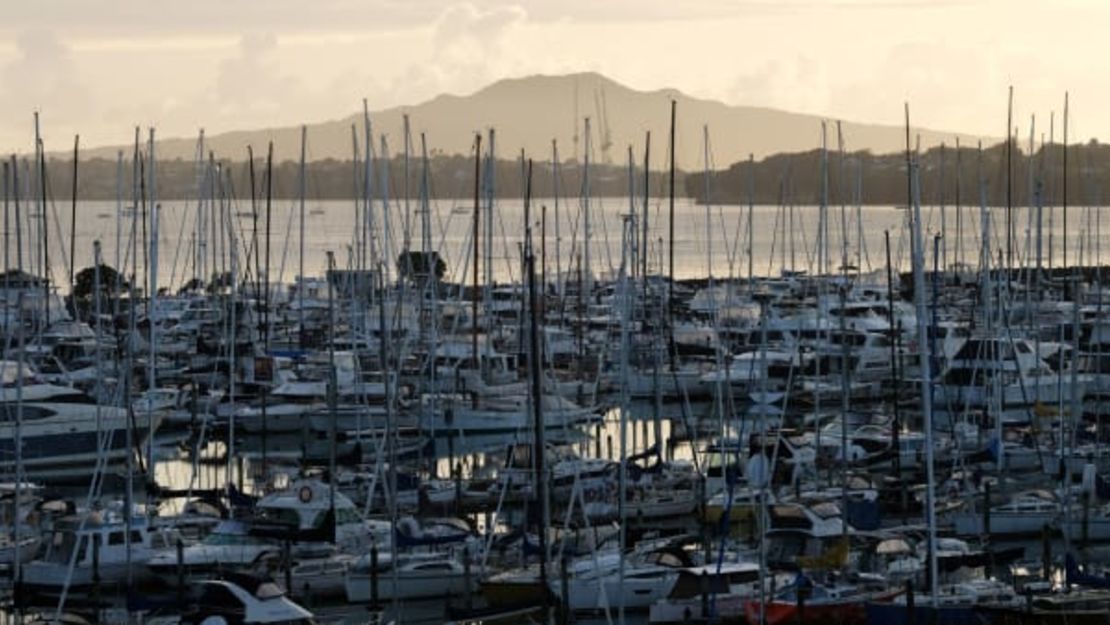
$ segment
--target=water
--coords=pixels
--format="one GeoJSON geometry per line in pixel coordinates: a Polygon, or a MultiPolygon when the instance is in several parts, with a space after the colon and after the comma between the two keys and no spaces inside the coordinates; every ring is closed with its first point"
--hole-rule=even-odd
{"type": "MultiPolygon", "coordinates": [[[[731,205],[710,207],[708,232],[706,207],[678,198],[675,209],[675,273],[678,278],[715,277],[745,277],[748,273],[747,207],[731,205]]],[[[890,231],[892,262],[900,271],[909,268],[907,211],[885,206],[829,207],[828,266],[835,271],[844,261],[865,271],[885,268],[884,231],[890,231]]],[[[203,276],[230,269],[230,259],[218,227],[213,238],[209,208],[203,210],[205,235],[198,237],[196,202],[168,201],[162,204],[158,234],[158,285],[176,289],[203,270],[203,276]]],[[[756,206],[752,215],[752,275],[777,275],[784,269],[816,271],[815,251],[818,244],[818,209],[800,206],[785,211],[775,206],[756,206]]],[[[328,250],[334,252],[339,268],[356,264],[354,203],[348,200],[308,203],[305,219],[305,274],[323,275],[328,250]]],[[[82,202],[77,206],[76,268],[93,264],[93,241],[101,241],[103,261],[112,266],[132,266],[129,245],[133,217],[126,210],[118,221],[115,202],[82,202]]],[[[575,252],[583,252],[584,229],[580,201],[560,200],[557,228],[554,200],[540,197],[532,202],[533,234],[537,256],[541,253],[542,214],[547,210],[546,249],[548,277],[574,272],[575,252]]],[[[447,261],[448,280],[470,282],[472,199],[444,199],[431,203],[431,243],[447,261]]],[[[596,277],[616,276],[621,262],[622,221],[631,209],[628,198],[595,198],[590,201],[591,240],[590,264],[596,277]]],[[[493,280],[501,282],[520,280],[520,245],[523,239],[523,203],[518,200],[499,200],[496,205],[491,261],[493,280]]],[[[279,283],[292,283],[300,265],[299,209],[293,200],[274,201],[271,219],[271,277],[279,283]]],[[[950,266],[957,261],[977,266],[981,247],[979,208],[944,211],[947,240],[939,245],[950,266]]],[[[50,208],[49,262],[53,279],[62,292],[68,291],[70,244],[70,209],[62,202],[50,208]]],[[[1069,249],[1072,260],[1089,264],[1100,259],[1103,248],[1110,248],[1097,211],[1074,209],[1071,220],[1083,234],[1072,234],[1069,249]]],[[[665,272],[669,266],[667,203],[653,199],[649,211],[648,258],[650,272],[665,272]]],[[[385,246],[394,262],[405,242],[403,204],[390,204],[389,235],[383,234],[381,204],[374,202],[375,247],[385,246]]],[[[1015,264],[1035,259],[1036,233],[1025,209],[1013,210],[1015,264]]],[[[248,202],[233,202],[230,213],[239,246],[238,267],[245,271],[254,225],[248,202]]],[[[24,220],[22,247],[25,267],[38,273],[41,268],[41,215],[24,220]]],[[[1043,263],[1059,265],[1062,260],[1061,218],[1051,227],[1047,213],[1041,239],[1043,263]]],[[[1004,209],[993,209],[993,258],[1005,252],[1004,209]]],[[[927,242],[942,231],[940,209],[923,208],[927,242]]],[[[408,237],[414,250],[422,246],[421,214],[413,201],[408,237]]],[[[6,236],[9,267],[16,264],[15,228],[6,236]]],[[[140,245],[136,251],[141,274],[149,252],[140,245]]],[[[265,231],[265,215],[259,215],[259,231],[265,231]]],[[[142,217],[134,229],[142,241],[142,217]]],[[[642,237],[642,222],[636,223],[636,239],[642,237]]],[[[264,243],[258,260],[264,264],[264,243]]]]}
{"type": "MultiPolygon", "coordinates": [[[[226,446],[221,442],[223,434],[210,429],[200,454],[195,457],[189,449],[178,446],[185,433],[179,432],[158,432],[155,438],[155,477],[160,486],[175,489],[220,489],[230,480],[239,484],[240,468],[235,462],[229,467],[226,458],[226,446]]],[[[460,465],[464,479],[488,472],[491,456],[503,456],[507,444],[532,441],[531,431],[522,431],[515,434],[499,434],[440,436],[433,440],[432,456],[422,459],[418,468],[441,477],[451,476],[452,465],[460,465]]],[[[682,423],[685,413],[691,424],[708,416],[711,406],[705,402],[693,402],[686,408],[677,403],[664,404],[660,413],[658,436],[655,428],[654,407],[650,402],[633,402],[629,409],[629,420],[625,433],[626,453],[630,455],[658,444],[662,450],[671,438],[676,423],[682,423]]],[[[606,412],[603,420],[595,425],[546,431],[547,440],[569,443],[580,455],[618,459],[620,451],[620,410],[615,408],[606,412]]],[[[299,434],[270,434],[265,441],[271,467],[286,467],[292,474],[297,468],[296,456],[303,443],[299,434]]],[[[251,478],[262,459],[262,437],[237,435],[236,456],[242,456],[243,485],[248,491],[252,490],[251,478]]],[[[674,447],[673,454],[676,459],[690,460],[693,453],[688,443],[674,447]]],[[[170,509],[177,509],[171,501],[170,509]]]]}

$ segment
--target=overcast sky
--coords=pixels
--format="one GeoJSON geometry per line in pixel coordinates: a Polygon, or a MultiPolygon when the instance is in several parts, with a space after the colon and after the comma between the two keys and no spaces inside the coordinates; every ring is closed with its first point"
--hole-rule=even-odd
{"type": "Polygon", "coordinates": [[[373,109],[421,101],[443,92],[469,93],[497,79],[539,73],[597,71],[637,89],[675,87],[691,95],[859,121],[901,123],[903,101],[909,100],[915,125],[996,136],[1004,131],[1007,85],[1015,87],[1017,124],[1027,136],[1030,114],[1037,114],[1038,136],[1055,109],[1058,137],[1064,90],[1071,91],[1072,137],[1110,137],[1110,116],[1097,113],[1110,105],[1104,29],[1110,22],[1110,2],[1012,0],[468,0],[187,0],[37,0],[5,4],[0,34],[0,150],[30,150],[33,134],[32,111],[41,110],[47,149],[64,150],[79,132],[85,145],[128,142],[136,124],[156,126],[161,136],[192,136],[203,126],[208,133],[333,119],[358,110],[365,96],[373,109]]]}

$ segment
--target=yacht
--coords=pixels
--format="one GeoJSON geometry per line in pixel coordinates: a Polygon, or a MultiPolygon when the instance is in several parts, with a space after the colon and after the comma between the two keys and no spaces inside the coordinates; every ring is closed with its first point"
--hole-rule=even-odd
{"type": "Polygon", "coordinates": [[[346,577],[345,584],[347,600],[352,603],[366,603],[374,600],[375,584],[378,600],[435,598],[468,595],[476,590],[477,573],[471,573],[468,566],[450,554],[440,553],[399,553],[395,561],[389,552],[379,554],[375,563],[369,554],[361,557],[350,566],[346,577]]]}
{"type": "MultiPolygon", "coordinates": [[[[285,542],[290,542],[290,556],[307,557],[335,548],[355,551],[368,546],[373,538],[371,530],[350,498],[338,491],[333,494],[329,485],[315,479],[293,481],[286,489],[267,495],[257,502],[253,515],[247,519],[223,522],[199,543],[183,548],[180,558],[180,565],[190,577],[199,577],[226,568],[235,569],[253,566],[281,551],[285,542]]],[[[179,558],[176,549],[168,549],[153,555],[148,562],[149,569],[165,581],[178,580],[179,558]]]]}
{"type": "MultiPolygon", "coordinates": [[[[121,505],[114,505],[106,509],[93,510],[82,515],[65,517],[56,521],[53,528],[45,538],[45,548],[42,556],[24,565],[22,571],[24,584],[30,590],[45,594],[52,594],[67,589],[71,592],[87,589],[96,584],[102,587],[122,585],[129,580],[136,583],[149,577],[144,565],[151,555],[155,534],[159,532],[174,533],[171,528],[154,529],[145,514],[137,509],[131,516],[129,525],[121,505]]],[[[162,544],[175,544],[176,538],[163,536],[158,542],[162,544]]]]}
{"type": "Polygon", "coordinates": [[[151,621],[163,625],[211,625],[218,623],[240,625],[264,624],[277,625],[316,625],[313,614],[288,598],[279,586],[270,580],[244,575],[229,575],[225,578],[205,581],[200,586],[196,602],[175,621],[151,621]]]}

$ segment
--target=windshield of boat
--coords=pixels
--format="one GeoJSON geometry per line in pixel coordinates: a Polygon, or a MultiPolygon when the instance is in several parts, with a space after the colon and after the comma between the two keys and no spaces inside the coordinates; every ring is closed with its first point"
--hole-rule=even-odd
{"type": "Polygon", "coordinates": [[[296,509],[280,507],[258,507],[257,512],[258,520],[264,523],[269,523],[294,527],[299,527],[301,523],[300,516],[296,509]]]}
{"type": "Polygon", "coordinates": [[[247,534],[216,532],[212,532],[202,540],[204,545],[213,546],[265,544],[265,541],[247,534]]]}

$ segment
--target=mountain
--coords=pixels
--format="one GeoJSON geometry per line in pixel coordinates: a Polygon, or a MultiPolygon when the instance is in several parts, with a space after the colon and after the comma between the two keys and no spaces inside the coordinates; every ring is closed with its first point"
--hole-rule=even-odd
{"type": "MultiPolygon", "coordinates": [[[[581,136],[577,151],[584,149],[584,132],[573,120],[591,117],[593,160],[623,163],[627,158],[627,147],[632,144],[637,162],[642,162],[645,131],[650,131],[653,168],[665,167],[671,99],[677,102],[676,160],[680,169],[701,170],[703,155],[702,127],[708,125],[714,164],[721,169],[752,154],[758,159],[773,153],[805,151],[821,145],[821,117],[759,107],[737,106],[691,97],[676,90],[636,91],[594,72],[557,76],[540,75],[501,80],[467,96],[441,95],[423,103],[370,112],[375,134],[385,132],[392,153],[402,151],[403,115],[409,115],[415,154],[419,151],[421,132],[426,136],[429,152],[448,154],[466,154],[472,149],[474,132],[495,128],[498,155],[511,158],[523,149],[528,156],[544,161],[551,157],[552,139],[558,139],[561,160],[575,152],[575,131],[581,136]]],[[[245,161],[246,145],[253,145],[256,154],[263,154],[268,141],[273,140],[277,161],[299,159],[300,127],[284,127],[221,133],[206,138],[207,146],[220,158],[245,161]]],[[[351,124],[356,124],[361,138],[362,114],[306,126],[312,159],[351,159],[351,124]]],[[[903,150],[905,138],[903,127],[845,122],[842,127],[847,149],[885,153],[903,150]]],[[[196,138],[169,138],[157,142],[159,159],[194,159],[196,138]]],[[[979,137],[914,128],[924,149],[959,137],[964,145],[972,145],[979,137]]],[[[84,157],[114,158],[117,147],[86,149],[84,157]]],[[[835,125],[829,125],[829,145],[835,145],[835,125]]]]}

